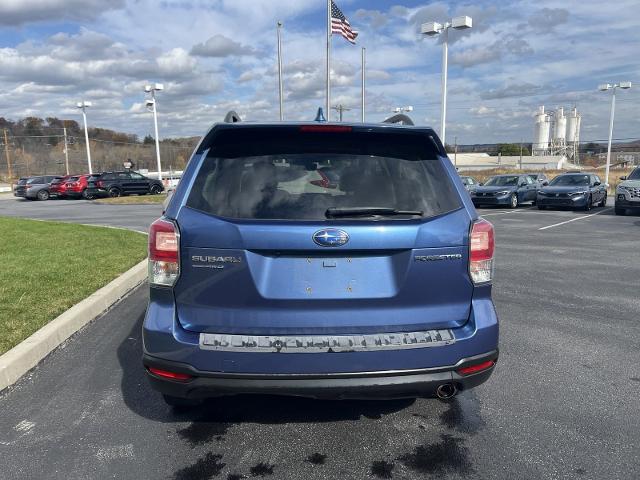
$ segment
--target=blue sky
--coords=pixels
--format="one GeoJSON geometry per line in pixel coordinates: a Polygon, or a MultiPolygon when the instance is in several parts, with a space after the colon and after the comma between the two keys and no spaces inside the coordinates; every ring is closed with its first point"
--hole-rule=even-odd
{"type": "MultiPolygon", "coordinates": [[[[144,106],[143,84],[162,81],[166,88],[158,97],[161,136],[199,135],[232,108],[248,120],[275,120],[278,114],[274,24],[284,21],[285,115],[287,119],[310,119],[324,102],[324,55],[325,1],[315,0],[1,0],[0,5],[0,116],[15,119],[30,115],[80,119],[74,105],[79,99],[91,100],[90,124],[144,135],[152,130],[152,121],[144,106]]],[[[577,106],[583,116],[581,140],[602,140],[608,136],[609,95],[595,90],[599,82],[637,81],[637,89],[619,92],[614,138],[640,138],[637,110],[640,99],[640,12],[636,1],[620,0],[614,9],[595,1],[479,2],[430,2],[403,0],[340,0],[336,2],[360,34],[356,47],[334,36],[333,65],[333,102],[352,107],[344,119],[357,120],[360,114],[360,46],[366,46],[368,63],[367,120],[378,121],[389,115],[395,106],[413,105],[415,122],[439,126],[441,46],[437,38],[420,38],[419,25],[428,20],[444,21],[463,13],[474,18],[472,30],[450,33],[447,141],[457,137],[459,143],[479,143],[532,141],[534,109],[543,104],[549,109],[577,106]]]]}

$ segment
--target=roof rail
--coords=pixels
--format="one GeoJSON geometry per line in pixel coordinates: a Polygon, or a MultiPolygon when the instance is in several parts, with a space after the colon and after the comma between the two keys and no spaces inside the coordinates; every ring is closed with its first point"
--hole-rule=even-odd
{"type": "Polygon", "coordinates": [[[241,117],[234,111],[232,110],[225,115],[224,121],[226,123],[237,123],[242,121],[241,117]]]}
{"type": "Polygon", "coordinates": [[[414,123],[409,116],[408,116],[404,114],[396,114],[384,120],[383,123],[397,124],[406,125],[414,125],[414,123]]]}

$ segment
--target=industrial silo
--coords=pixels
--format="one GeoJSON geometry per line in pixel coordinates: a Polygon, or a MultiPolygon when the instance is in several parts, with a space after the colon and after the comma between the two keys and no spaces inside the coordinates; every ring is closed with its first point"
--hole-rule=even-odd
{"type": "Polygon", "coordinates": [[[579,121],[580,117],[575,106],[571,111],[567,119],[567,129],[566,140],[568,144],[577,142],[579,138],[579,121]]]}
{"type": "Polygon", "coordinates": [[[550,124],[550,120],[548,114],[546,114],[544,106],[540,106],[535,116],[533,148],[533,155],[544,155],[549,146],[550,124]]]}
{"type": "Polygon", "coordinates": [[[562,145],[566,142],[567,126],[567,119],[565,115],[562,107],[559,107],[556,112],[555,117],[555,124],[553,140],[555,145],[562,145]]]}

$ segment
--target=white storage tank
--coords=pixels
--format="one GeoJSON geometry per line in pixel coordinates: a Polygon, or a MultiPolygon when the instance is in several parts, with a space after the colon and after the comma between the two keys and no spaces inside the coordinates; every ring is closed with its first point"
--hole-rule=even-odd
{"type": "Polygon", "coordinates": [[[567,133],[566,137],[567,143],[573,143],[578,141],[579,137],[579,115],[575,106],[570,113],[567,119],[567,133]]]}
{"type": "Polygon", "coordinates": [[[567,129],[567,120],[562,107],[559,107],[556,112],[555,118],[554,139],[557,143],[561,143],[565,141],[566,137],[567,129]]]}
{"type": "Polygon", "coordinates": [[[550,122],[549,116],[545,112],[544,106],[540,106],[535,116],[534,133],[533,150],[545,150],[549,148],[550,122]]]}

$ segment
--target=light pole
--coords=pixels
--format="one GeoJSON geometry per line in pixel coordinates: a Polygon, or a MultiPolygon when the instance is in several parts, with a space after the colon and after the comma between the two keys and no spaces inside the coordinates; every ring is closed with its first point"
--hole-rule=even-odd
{"type": "Polygon", "coordinates": [[[282,51],[281,30],[283,25],[281,21],[277,21],[277,62],[278,74],[279,96],[279,120],[283,122],[283,74],[282,55],[282,51]]]}
{"type": "Polygon", "coordinates": [[[86,146],[87,154],[87,158],[89,174],[92,174],[92,167],[90,147],[88,135],[88,131],[86,113],[86,108],[91,107],[92,103],[88,101],[83,101],[76,104],[77,108],[81,109],[83,117],[85,137],[86,146]]]}
{"type": "Polygon", "coordinates": [[[164,90],[163,84],[156,83],[152,85],[146,85],[143,90],[147,93],[151,93],[151,99],[146,100],[146,105],[148,108],[151,107],[153,113],[154,121],[155,136],[156,154],[157,161],[158,179],[162,182],[162,176],[160,156],[159,141],[157,114],[155,92],[164,90]]]}
{"type": "Polygon", "coordinates": [[[442,71],[441,90],[441,115],[440,138],[443,145],[445,144],[446,120],[447,88],[448,58],[448,31],[450,27],[458,30],[467,29],[472,27],[472,18],[468,16],[460,16],[454,18],[449,22],[442,23],[432,22],[423,23],[421,27],[421,33],[425,35],[434,36],[443,33],[442,71]]]}
{"type": "Polygon", "coordinates": [[[631,88],[631,82],[621,82],[617,84],[602,84],[597,87],[601,91],[613,90],[612,91],[611,107],[610,116],[609,131],[607,155],[605,178],[605,184],[608,189],[611,154],[611,149],[615,109],[616,88],[627,89],[631,88]]]}

